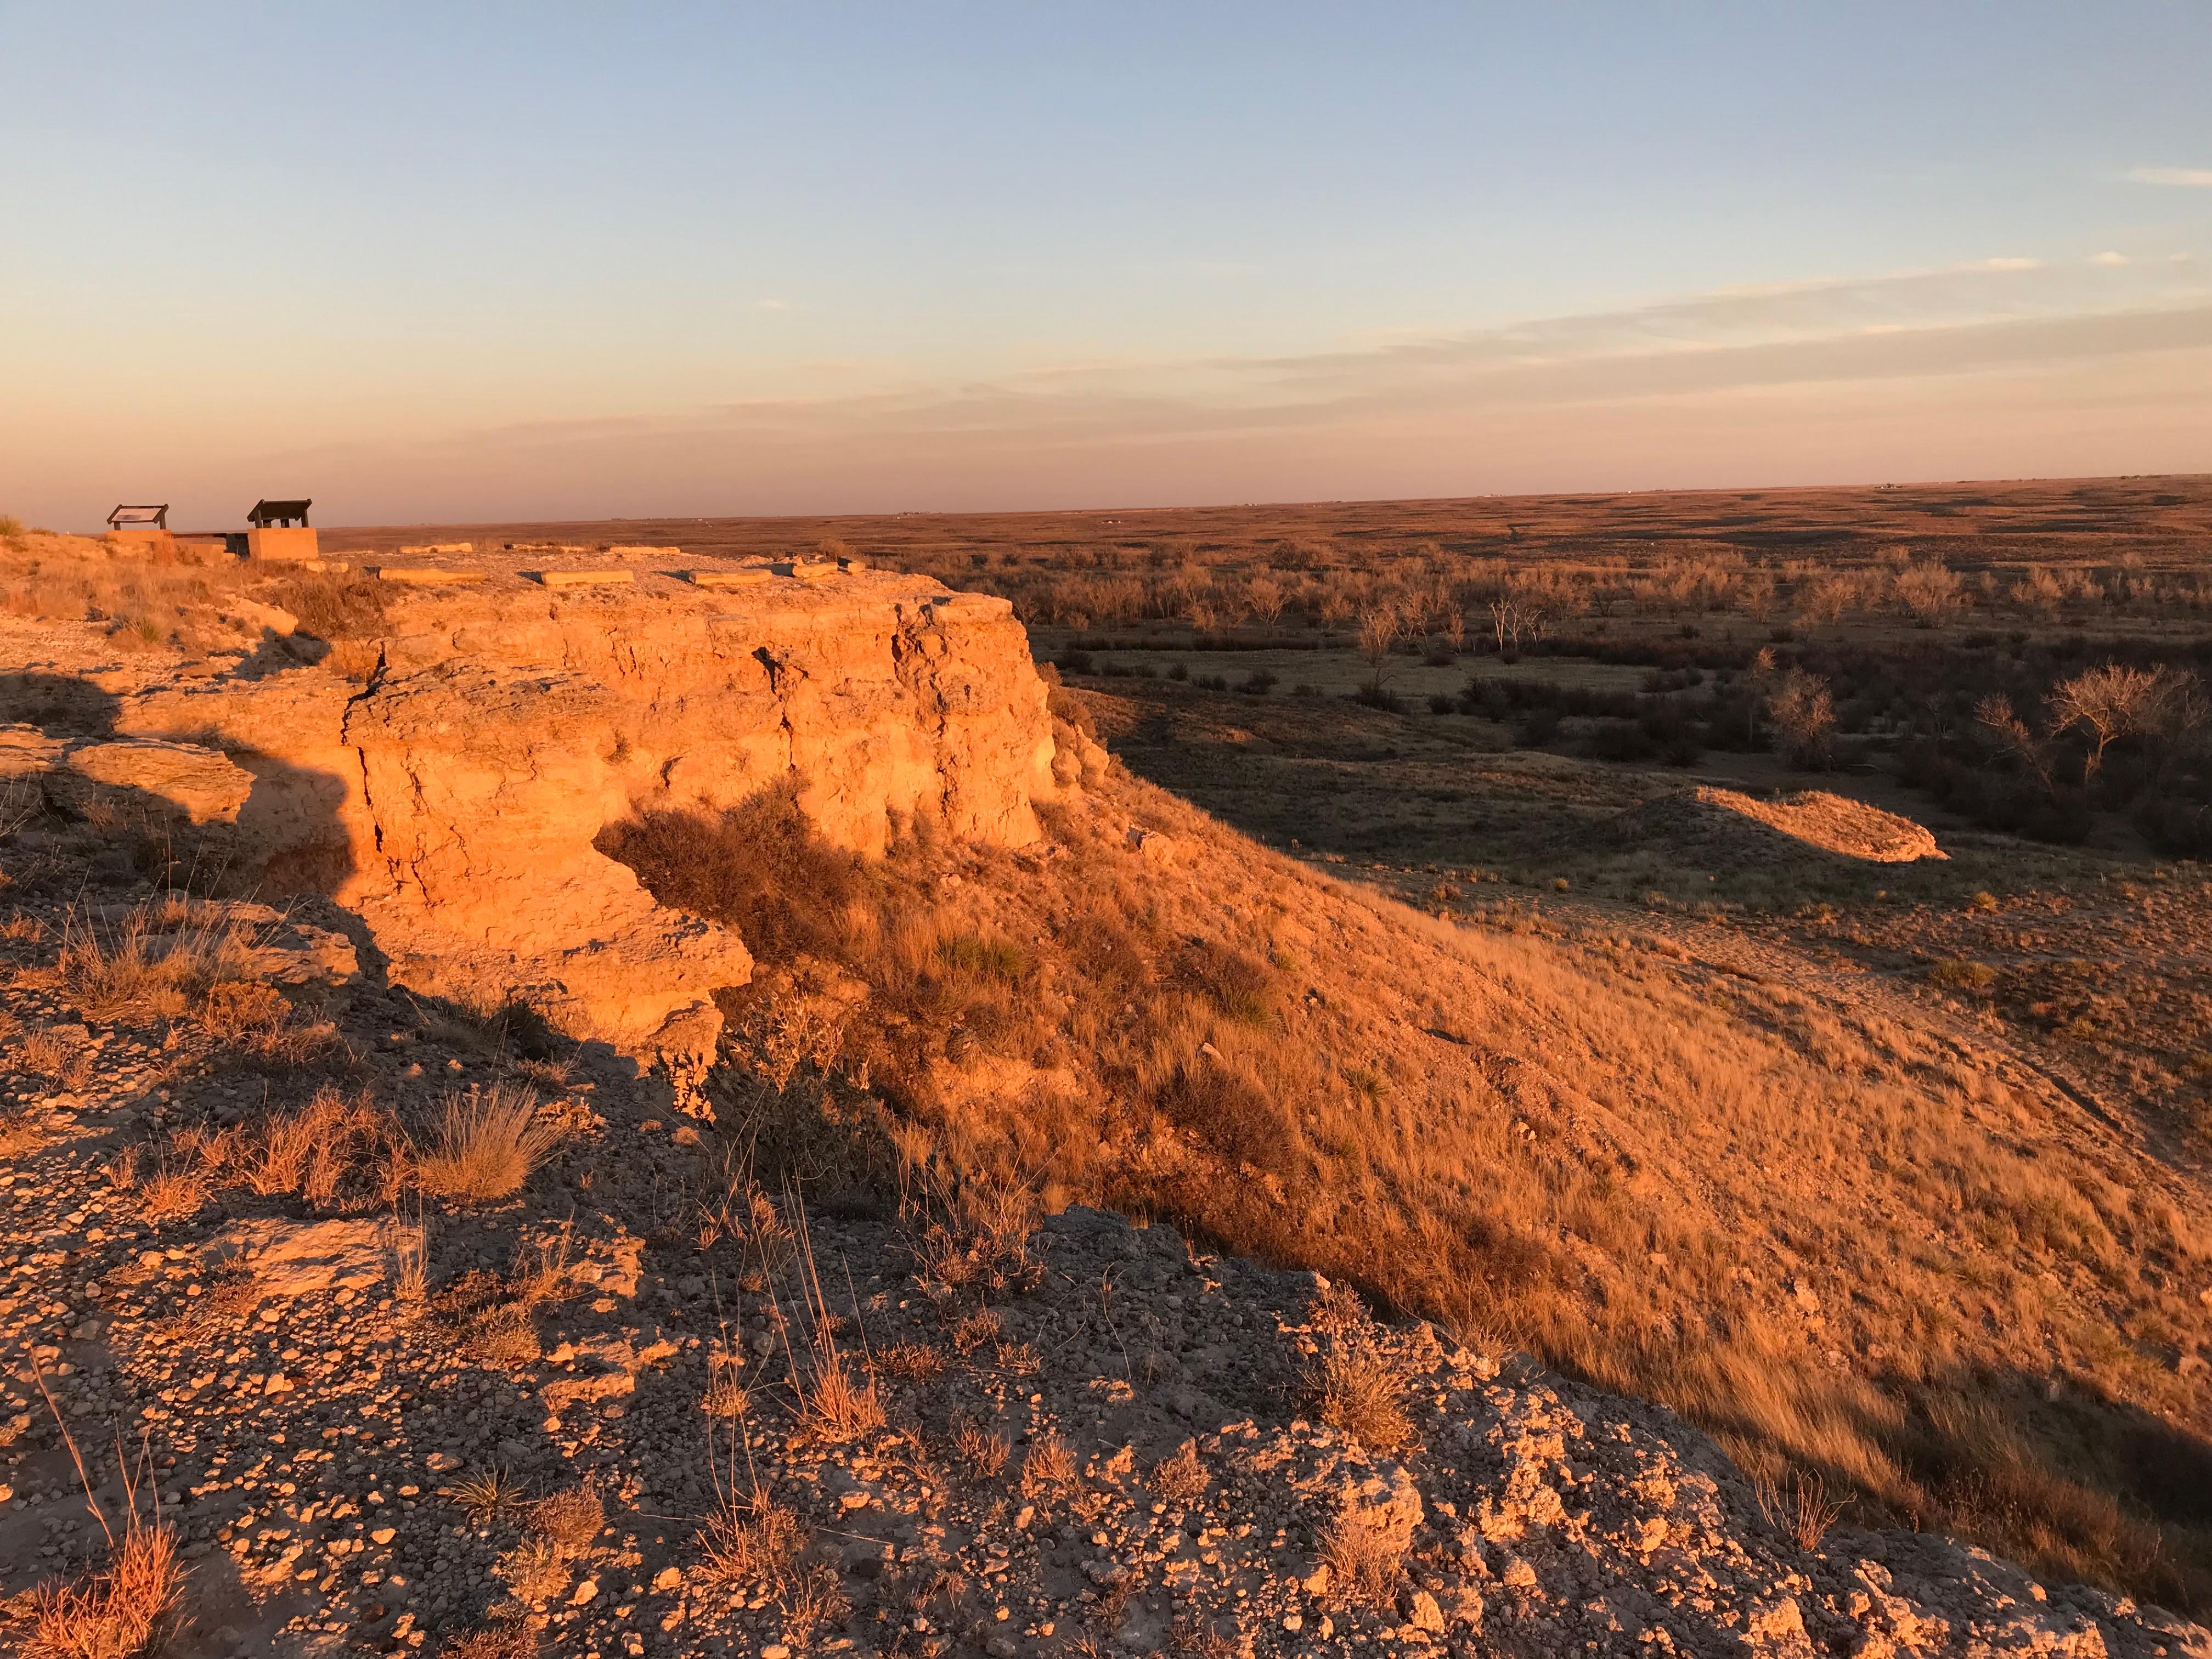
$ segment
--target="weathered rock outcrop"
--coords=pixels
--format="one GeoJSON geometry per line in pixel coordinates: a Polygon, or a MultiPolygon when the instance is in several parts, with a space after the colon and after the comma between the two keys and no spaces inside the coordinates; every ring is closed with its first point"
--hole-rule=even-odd
{"type": "Polygon", "coordinates": [[[644,809],[722,810],[769,787],[796,785],[799,805],[830,840],[878,853],[898,820],[929,820],[951,836],[1020,846],[1038,834],[1032,802],[1056,789],[1048,694],[1005,601],[950,592],[927,578],[858,572],[719,590],[647,572],[623,588],[550,591],[509,572],[470,587],[402,589],[365,687],[300,660],[319,647],[271,639],[228,672],[188,678],[161,663],[75,665],[113,701],[107,729],[16,728],[9,764],[43,769],[63,793],[121,792],[193,826],[221,826],[238,872],[264,891],[323,890],[362,915],[397,981],[479,1003],[519,997],[573,1034],[682,1062],[712,1052],[714,990],[747,980],[752,958],[733,933],[659,908],[629,869],[594,848],[602,830],[644,809]]]}

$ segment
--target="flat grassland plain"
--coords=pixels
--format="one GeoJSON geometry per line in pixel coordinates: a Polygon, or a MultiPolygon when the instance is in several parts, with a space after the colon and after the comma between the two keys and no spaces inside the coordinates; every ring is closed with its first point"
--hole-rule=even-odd
{"type": "MultiPolygon", "coordinates": [[[[1148,1083],[1169,1117],[1203,1120],[1277,1192],[1266,1216],[1191,1186],[1091,1189],[1067,1134],[1004,1154],[1019,1179],[1163,1213],[1243,1248],[1348,1274],[1403,1308],[1486,1328],[1606,1385],[1658,1398],[1701,1421],[1759,1479],[1814,1474],[1860,1504],[2198,1609],[2212,1604],[2212,884],[2197,863],[2212,848],[2212,477],[2185,477],[1000,514],[635,520],[325,531],[334,556],[443,543],[616,550],[622,557],[858,556],[1011,599],[1062,688],[1055,704],[1146,781],[1204,811],[1176,819],[1195,865],[1243,866],[1256,915],[1271,852],[1395,902],[1338,962],[1252,940],[1291,992],[1338,1009],[1349,1050],[1293,1063],[1241,1032],[1206,1101],[1171,1064],[1148,1083]],[[1444,1101],[1434,1058],[1361,1022],[1393,930],[1438,929],[1504,994],[1504,1006],[1468,1006],[1439,984],[1424,1019],[1439,1053],[1477,1044],[1488,1112],[1444,1101]]],[[[1111,878],[1127,904],[1198,902],[1111,878]]]]}

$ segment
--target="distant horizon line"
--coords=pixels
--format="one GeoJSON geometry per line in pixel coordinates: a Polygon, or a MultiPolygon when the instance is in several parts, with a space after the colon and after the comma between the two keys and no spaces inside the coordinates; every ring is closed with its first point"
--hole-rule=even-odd
{"type": "Polygon", "coordinates": [[[1905,479],[1847,483],[1738,483],[1456,495],[1344,497],[1171,504],[1128,504],[1048,507],[908,508],[872,511],[638,514],[581,518],[388,520],[325,526],[326,533],[389,529],[493,527],[515,525],[702,523],[937,518],[1040,517],[1279,509],[1342,506],[1431,505],[1471,501],[1568,501],[1647,495],[1731,494],[1745,491],[1775,494],[1871,490],[1981,488],[2018,485],[2174,481],[2212,481],[2212,467],[2202,471],[2173,471],[2131,474],[2063,474],[1948,479],[1905,479]]]}

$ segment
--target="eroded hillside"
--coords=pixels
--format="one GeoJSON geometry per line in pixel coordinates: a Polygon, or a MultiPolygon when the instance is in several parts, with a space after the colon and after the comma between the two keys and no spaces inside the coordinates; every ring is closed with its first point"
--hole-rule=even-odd
{"type": "MultiPolygon", "coordinates": [[[[405,599],[333,580],[226,652],[191,657],[59,622],[8,623],[37,666],[9,679],[12,1155],[25,1237],[16,1338],[91,1379],[62,1419],[148,1425],[196,1559],[236,1590],[234,1628],[396,1644],[591,1638],[635,1652],[768,1641],[1040,1653],[1123,1645],[1600,1643],[1891,1644],[1928,1650],[2169,1644],[2124,1602],[2045,1597],[2007,1570],[1825,1528],[1919,1523],[2169,1606],[2205,1604],[2204,1341],[2208,1230],[2200,1194],[2149,1146],[2003,1048],[1902,997],[1786,970],[1737,930],[1541,924],[1534,907],[1441,921],[1266,848],[1104,761],[1074,700],[1051,719],[1013,623],[889,577],[864,617],[824,585],[765,611],[671,586],[653,605],[724,623],[613,650],[641,612],[533,592],[405,599]],[[1073,1219],[1033,1240],[1030,1212],[1074,1203],[1171,1222],[1213,1249],[1340,1279],[1446,1336],[1384,1333],[1299,1282],[1073,1219]],[[687,999],[710,1069],[604,1015],[618,992],[687,999]],[[326,893],[278,911],[223,908],[273,872],[326,893]],[[643,933],[589,925],[601,909],[539,902],[584,873],[643,933]],[[1390,1540],[1314,1581],[1343,1517],[1390,1540]],[[1582,1389],[1644,1395],[1713,1433],[1741,1477],[1680,1425],[1582,1389]],[[336,733],[318,815],[286,769],[336,733]],[[569,1537],[539,1501],[586,1489],[599,1520],[569,1537]],[[198,1414],[258,1376],[256,1412],[220,1431],[198,1414]],[[343,1225],[356,1284],[284,1261],[331,1258],[343,1225]],[[374,1444],[317,1402],[380,1413],[374,1444]],[[379,814],[451,828],[407,844],[379,814]],[[302,1469],[297,1439],[354,1441],[302,1469]],[[1378,1485],[1341,1503],[1345,1457],[1378,1485]]],[[[64,1486],[50,1421],[18,1386],[22,1494],[64,1486]]]]}

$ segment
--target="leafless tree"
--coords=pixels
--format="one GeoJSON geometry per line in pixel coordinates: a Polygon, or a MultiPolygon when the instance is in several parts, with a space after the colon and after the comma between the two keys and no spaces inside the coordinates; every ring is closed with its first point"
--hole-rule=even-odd
{"type": "Polygon", "coordinates": [[[2179,727],[2193,728],[2202,724],[2202,691],[2193,674],[2160,665],[2147,671],[2110,663],[2060,683],[2045,701],[2049,726],[2053,736],[2078,727],[2085,731],[2091,746],[2084,762],[2084,783],[2093,781],[2101,769],[2108,746],[2123,738],[2148,736],[2179,727]]]}
{"type": "Polygon", "coordinates": [[[1832,746],[1835,717],[1828,682],[1798,667],[1789,668],[1766,697],[1767,710],[1792,761],[1802,766],[1820,767],[1826,765],[1832,746]]]}
{"type": "Polygon", "coordinates": [[[1534,600],[1524,595],[1508,592],[1491,600],[1488,606],[1500,655],[1508,662],[1517,658],[1521,642],[1525,637],[1532,642],[1541,638],[1547,623],[1543,610],[1534,600]]]}
{"type": "Polygon", "coordinates": [[[1262,572],[1252,577],[1245,590],[1245,599],[1253,613],[1269,627],[1274,626],[1282,613],[1287,597],[1284,585],[1269,574],[1262,572]]]}
{"type": "Polygon", "coordinates": [[[2017,715],[2009,699],[1999,693],[1984,696],[1976,706],[1976,719],[2001,745],[2019,757],[2036,777],[2046,796],[2056,793],[2049,742],[2038,738],[2017,715]]]}
{"type": "Polygon", "coordinates": [[[1359,617],[1358,649],[1370,665],[1369,691],[1381,693],[1392,667],[1391,658],[1395,646],[1407,632],[1407,623],[1404,611],[1395,599],[1379,598],[1359,617]]]}

